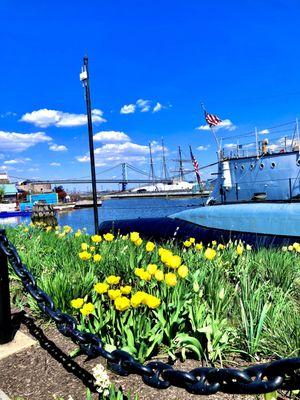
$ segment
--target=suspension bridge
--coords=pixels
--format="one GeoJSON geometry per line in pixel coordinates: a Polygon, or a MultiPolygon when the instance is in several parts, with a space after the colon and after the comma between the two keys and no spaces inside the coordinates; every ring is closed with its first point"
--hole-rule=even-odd
{"type": "MultiPolygon", "coordinates": [[[[117,184],[122,186],[122,190],[125,191],[128,184],[137,184],[154,185],[159,183],[166,184],[172,184],[173,181],[177,179],[181,179],[186,175],[193,173],[195,170],[188,170],[180,171],[181,174],[170,176],[166,173],[161,177],[154,174],[153,169],[148,173],[128,163],[120,163],[114,166],[98,172],[96,175],[96,182],[99,184],[117,184]],[[113,171],[120,176],[114,176],[110,178],[101,177],[105,174],[113,175],[113,171]]],[[[48,179],[31,179],[14,176],[10,177],[19,181],[24,181],[36,184],[51,184],[55,185],[78,184],[89,184],[92,182],[90,176],[86,176],[78,178],[62,178],[60,177],[48,179]]]]}

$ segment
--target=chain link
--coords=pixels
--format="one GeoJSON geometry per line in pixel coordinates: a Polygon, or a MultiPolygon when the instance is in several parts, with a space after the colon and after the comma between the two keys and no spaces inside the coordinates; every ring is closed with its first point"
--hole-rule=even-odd
{"type": "Polygon", "coordinates": [[[242,370],[230,368],[215,368],[203,367],[194,369],[190,371],[176,370],[171,365],[158,361],[153,361],[143,365],[126,352],[118,349],[111,352],[106,351],[100,338],[96,335],[78,330],[75,318],[56,309],[53,300],[42,290],[37,286],[36,281],[26,266],[22,262],[16,249],[8,240],[5,234],[0,231],[0,251],[7,256],[10,263],[16,274],[21,280],[27,292],[36,300],[40,310],[55,322],[59,331],[78,345],[84,353],[91,357],[101,356],[107,360],[109,368],[118,375],[127,376],[131,374],[136,374],[141,376],[145,384],[158,389],[165,389],[172,385],[184,389],[190,393],[201,395],[208,395],[220,392],[235,394],[261,394],[271,392],[279,389],[290,390],[300,389],[300,358],[281,359],[268,364],[260,364],[251,366],[242,370]]]}

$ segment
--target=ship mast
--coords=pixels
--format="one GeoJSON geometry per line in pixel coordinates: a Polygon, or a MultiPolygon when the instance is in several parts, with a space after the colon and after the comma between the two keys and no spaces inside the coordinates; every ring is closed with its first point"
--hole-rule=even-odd
{"type": "Polygon", "coordinates": [[[167,169],[165,153],[164,141],[162,137],[162,155],[163,171],[163,177],[166,181],[167,179],[167,174],[168,176],[167,169]]]}
{"type": "Polygon", "coordinates": [[[180,181],[183,181],[184,179],[184,174],[183,163],[181,147],[179,146],[178,145],[179,157],[179,169],[180,181]]]}
{"type": "Polygon", "coordinates": [[[152,153],[152,149],[151,142],[149,142],[149,146],[150,160],[150,181],[151,179],[153,184],[155,178],[154,171],[154,165],[152,153]]]}

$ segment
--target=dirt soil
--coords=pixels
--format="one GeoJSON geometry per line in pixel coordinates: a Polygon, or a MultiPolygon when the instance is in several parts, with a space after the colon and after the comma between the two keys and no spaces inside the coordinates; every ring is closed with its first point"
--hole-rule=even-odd
{"type": "MultiPolygon", "coordinates": [[[[20,398],[34,400],[52,400],[60,396],[67,400],[70,396],[75,400],[85,400],[86,387],[93,389],[92,368],[100,362],[106,364],[101,358],[86,361],[86,356],[82,355],[72,359],[69,355],[77,346],[60,334],[54,326],[42,326],[31,318],[23,318],[23,322],[20,327],[21,331],[37,340],[37,344],[21,352],[0,360],[0,389],[12,399],[20,398]]],[[[122,388],[125,394],[130,389],[131,393],[139,395],[140,400],[185,400],[208,399],[208,396],[197,396],[188,394],[185,390],[171,387],[166,390],[153,389],[145,385],[139,376],[121,377],[109,372],[111,381],[118,387],[122,388]]],[[[247,400],[262,399],[262,397],[220,394],[209,396],[209,400],[247,400]]],[[[178,363],[176,367],[187,371],[200,365],[198,361],[189,360],[184,363],[178,363]]],[[[92,399],[98,398],[96,393],[92,399]]]]}

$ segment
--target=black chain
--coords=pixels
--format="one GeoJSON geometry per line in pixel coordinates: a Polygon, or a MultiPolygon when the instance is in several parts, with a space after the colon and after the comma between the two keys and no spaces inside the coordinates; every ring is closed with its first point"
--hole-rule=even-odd
{"type": "Polygon", "coordinates": [[[8,240],[5,234],[0,234],[0,249],[8,258],[15,272],[22,282],[25,288],[36,301],[41,311],[55,322],[59,331],[65,336],[70,338],[74,343],[78,344],[83,352],[89,356],[102,356],[107,360],[109,369],[119,375],[126,376],[133,374],[137,374],[141,376],[145,384],[158,389],[166,389],[172,385],[184,389],[193,394],[204,395],[214,394],[219,391],[234,394],[262,394],[281,389],[290,391],[300,389],[300,358],[281,359],[268,364],[259,364],[243,369],[203,367],[194,369],[190,371],[176,370],[170,365],[159,361],[151,362],[145,365],[138,362],[129,354],[121,350],[115,350],[111,352],[106,351],[100,338],[96,335],[78,330],[76,320],[71,316],[56,309],[52,299],[38,287],[34,278],[26,266],[21,260],[16,249],[8,240]]]}

